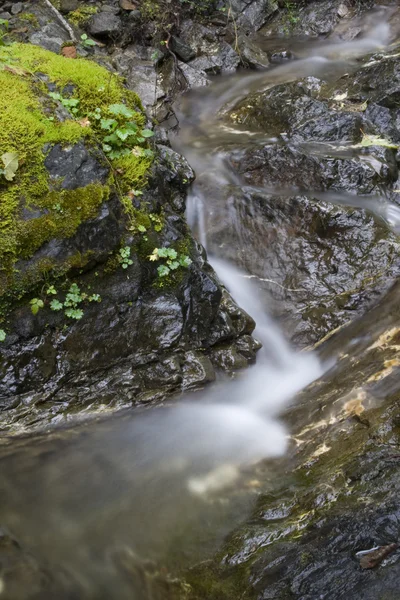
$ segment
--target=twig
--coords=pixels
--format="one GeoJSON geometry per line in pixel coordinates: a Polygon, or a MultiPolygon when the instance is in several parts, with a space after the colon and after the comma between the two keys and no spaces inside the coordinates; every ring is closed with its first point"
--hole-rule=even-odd
{"type": "Polygon", "coordinates": [[[73,30],[66,20],[49,0],[44,0],[45,3],[51,10],[55,15],[60,23],[61,23],[63,27],[68,33],[70,37],[73,42],[77,42],[77,40],[73,30]]]}

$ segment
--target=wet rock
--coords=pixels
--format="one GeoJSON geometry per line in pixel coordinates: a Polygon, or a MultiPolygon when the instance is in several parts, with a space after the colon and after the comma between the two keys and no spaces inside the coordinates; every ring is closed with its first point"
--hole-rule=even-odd
{"type": "Polygon", "coordinates": [[[62,44],[69,40],[69,34],[60,26],[54,23],[50,23],[40,28],[40,30],[35,32],[30,35],[29,40],[32,44],[42,47],[58,54],[61,52],[62,44]]]}
{"type": "Polygon", "coordinates": [[[211,355],[211,360],[215,367],[223,370],[230,371],[234,371],[246,368],[248,366],[248,362],[245,357],[241,354],[235,346],[229,346],[212,350],[211,355]]]}
{"type": "Polygon", "coordinates": [[[237,14],[239,23],[244,27],[249,26],[253,29],[257,30],[261,28],[272,15],[277,11],[278,7],[277,3],[272,0],[232,0],[232,8],[237,14]]]}
{"type": "Polygon", "coordinates": [[[60,3],[60,12],[64,13],[68,13],[74,11],[79,8],[80,4],[78,0],[61,0],[60,3]]]}
{"type": "Polygon", "coordinates": [[[199,57],[189,62],[190,66],[196,70],[209,74],[232,73],[236,71],[240,61],[239,55],[232,49],[230,45],[222,41],[215,49],[210,49],[207,51],[207,55],[199,57]]]}
{"type": "Polygon", "coordinates": [[[216,39],[215,34],[212,30],[204,26],[189,20],[183,23],[180,35],[180,39],[197,53],[197,57],[188,63],[192,68],[198,71],[215,74],[222,73],[229,73],[235,71],[240,62],[240,57],[227,42],[216,39]]]}
{"type": "Polygon", "coordinates": [[[129,46],[122,51],[118,50],[113,54],[113,62],[116,68],[126,79],[126,84],[128,88],[139,94],[145,107],[153,106],[156,102],[165,96],[165,92],[161,81],[157,76],[154,66],[154,63],[150,60],[143,60],[138,55],[139,51],[136,46],[129,46]]]}
{"type": "Polygon", "coordinates": [[[210,82],[205,71],[203,71],[196,69],[189,64],[181,63],[179,66],[183,73],[188,84],[190,88],[194,88],[201,87],[208,85],[210,82]]]}
{"type": "Polygon", "coordinates": [[[17,15],[22,12],[24,8],[24,4],[21,2],[15,2],[11,7],[11,11],[12,15],[17,15]]]}
{"type": "Polygon", "coordinates": [[[105,37],[103,38],[116,37],[121,31],[122,23],[119,17],[111,12],[101,12],[92,16],[88,23],[87,27],[89,34],[95,37],[105,37]]]}
{"type": "Polygon", "coordinates": [[[176,36],[172,36],[171,41],[171,48],[174,53],[178,56],[178,58],[185,62],[187,62],[196,57],[196,52],[188,45],[183,42],[180,38],[176,36]]]}
{"type": "Polygon", "coordinates": [[[183,381],[183,389],[187,389],[196,388],[207,383],[215,381],[216,376],[212,363],[208,357],[196,352],[187,352],[184,357],[184,362],[182,367],[183,381]]]}
{"type": "Polygon", "coordinates": [[[240,51],[240,55],[241,59],[245,65],[254,68],[266,68],[270,63],[268,56],[265,52],[263,52],[257,43],[252,41],[251,36],[240,35],[238,41],[240,51]]]}
{"type": "Polygon", "coordinates": [[[109,172],[109,168],[100,163],[100,156],[96,157],[94,152],[90,153],[83,143],[81,142],[72,146],[64,146],[57,144],[52,148],[46,157],[45,165],[52,179],[55,186],[71,190],[86,186],[91,183],[98,182],[105,183],[109,172]]]}

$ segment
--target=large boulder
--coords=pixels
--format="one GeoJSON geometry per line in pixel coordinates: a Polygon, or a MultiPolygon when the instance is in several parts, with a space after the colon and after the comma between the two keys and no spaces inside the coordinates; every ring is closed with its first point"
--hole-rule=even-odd
{"type": "Polygon", "coordinates": [[[0,72],[2,107],[0,114],[0,156],[11,155],[19,162],[0,176],[1,208],[0,272],[1,292],[0,401],[3,427],[60,419],[67,412],[94,404],[121,406],[161,399],[173,392],[203,384],[215,378],[214,367],[223,364],[215,351],[233,344],[229,352],[239,352],[241,359],[235,363],[241,368],[254,358],[257,347],[249,336],[255,324],[234,305],[207,264],[202,250],[193,240],[184,219],[185,192],[194,175],[185,160],[166,146],[150,147],[141,102],[137,94],[123,86],[120,77],[89,60],[64,58],[33,45],[15,44],[3,51],[13,66],[0,72]],[[119,134],[110,137],[113,126],[119,134]]]}

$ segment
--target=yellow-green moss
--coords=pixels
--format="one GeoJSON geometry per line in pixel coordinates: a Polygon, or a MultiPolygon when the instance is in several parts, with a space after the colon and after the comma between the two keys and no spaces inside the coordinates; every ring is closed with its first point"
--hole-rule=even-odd
{"type": "Polygon", "coordinates": [[[17,237],[17,253],[20,258],[28,258],[46,242],[54,238],[65,238],[73,236],[81,223],[95,217],[101,204],[109,198],[109,188],[101,184],[90,184],[85,187],[72,190],[52,191],[44,197],[40,204],[41,207],[48,209],[48,212],[40,217],[19,222],[17,237]]]}
{"type": "MultiPolygon", "coordinates": [[[[19,66],[33,73],[39,72],[44,74],[61,89],[70,84],[74,85],[74,96],[80,99],[80,108],[82,112],[88,112],[98,107],[103,109],[114,103],[124,102],[133,110],[142,111],[142,104],[137,94],[123,87],[121,77],[109,71],[105,68],[88,59],[68,59],[34,45],[17,43],[0,49],[0,62],[11,61],[13,65],[19,66]]],[[[138,124],[144,124],[144,118],[140,111],[138,115],[138,124]]]]}
{"type": "Polygon", "coordinates": [[[39,23],[37,18],[35,14],[26,12],[22,13],[18,15],[18,20],[21,21],[25,21],[31,24],[35,28],[39,27],[39,23]]]}
{"type": "Polygon", "coordinates": [[[82,6],[68,14],[68,19],[75,25],[79,27],[85,25],[92,16],[98,12],[98,8],[90,6],[82,6]]]}
{"type": "MultiPolygon", "coordinates": [[[[0,156],[6,152],[18,152],[19,166],[14,181],[8,182],[0,175],[0,283],[4,299],[14,287],[20,298],[22,293],[20,278],[15,276],[14,265],[19,258],[29,258],[46,242],[53,238],[72,237],[82,222],[95,216],[100,206],[110,195],[110,186],[97,183],[75,190],[52,190],[52,185],[45,164],[46,153],[56,143],[71,145],[87,137],[91,145],[98,146],[95,130],[90,127],[83,126],[72,118],[60,122],[55,112],[56,104],[49,96],[49,84],[55,84],[57,90],[65,97],[73,96],[79,100],[80,115],[85,115],[97,108],[105,111],[110,104],[123,103],[135,112],[134,119],[141,128],[145,123],[141,102],[137,95],[123,86],[122,79],[94,62],[84,59],[69,59],[32,45],[16,43],[6,47],[0,47],[0,156]],[[29,219],[30,209],[33,215],[39,211],[39,216],[29,219]]],[[[139,189],[146,183],[146,174],[152,162],[152,157],[142,156],[140,152],[109,163],[113,173],[121,172],[115,187],[120,191],[139,189]]],[[[37,280],[36,273],[32,280],[37,280]]]]}
{"type": "Polygon", "coordinates": [[[121,173],[118,179],[120,190],[123,194],[125,194],[132,190],[137,190],[142,188],[146,183],[149,170],[153,160],[151,157],[141,156],[132,154],[113,160],[113,166],[117,173],[121,173]]]}
{"type": "Polygon", "coordinates": [[[73,143],[79,140],[86,134],[78,124],[72,121],[66,121],[62,123],[51,121],[47,118],[29,80],[5,71],[0,71],[0,85],[2,105],[0,112],[0,156],[7,152],[18,152],[20,165],[15,178],[11,183],[2,178],[0,184],[0,262],[5,256],[15,255],[18,214],[22,200],[26,206],[33,203],[48,192],[48,175],[44,165],[45,156],[43,152],[43,146],[47,143],[56,143],[63,142],[73,143]]]}

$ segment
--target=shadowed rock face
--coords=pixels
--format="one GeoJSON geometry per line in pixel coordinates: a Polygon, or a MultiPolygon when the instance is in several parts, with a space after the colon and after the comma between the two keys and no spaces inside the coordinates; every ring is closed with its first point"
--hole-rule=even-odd
{"type": "Polygon", "coordinates": [[[274,312],[284,322],[290,335],[301,345],[314,342],[339,325],[360,314],[389,287],[399,272],[397,237],[388,231],[383,222],[368,213],[368,199],[365,204],[367,210],[357,209],[335,206],[334,193],[350,193],[358,196],[379,195],[382,206],[388,198],[398,202],[398,157],[396,148],[373,146],[365,148],[359,147],[364,135],[382,137],[395,145],[398,135],[395,125],[399,110],[395,105],[398,59],[388,56],[340,79],[327,82],[311,77],[289,84],[276,86],[261,94],[252,94],[232,110],[228,123],[244,138],[246,131],[255,137],[253,144],[224,148],[223,132],[221,138],[224,160],[232,167],[242,184],[228,186],[220,198],[207,179],[201,184],[209,197],[213,197],[212,215],[207,221],[209,251],[222,253],[229,259],[243,266],[250,276],[258,278],[260,288],[272,295],[274,312]],[[313,197],[313,190],[332,193],[332,204],[313,197]]]}
{"type": "MultiPolygon", "coordinates": [[[[87,265],[80,269],[72,269],[72,275],[82,289],[93,290],[103,298],[100,304],[86,306],[83,321],[63,329],[63,316],[47,309],[33,315],[28,304],[21,307],[13,314],[13,329],[1,349],[1,374],[0,391],[3,427],[15,428],[59,420],[69,411],[78,412],[94,404],[114,408],[161,400],[173,392],[202,385],[215,379],[213,363],[220,368],[242,368],[254,359],[258,347],[249,336],[255,326],[253,320],[237,307],[227,293],[223,291],[212,270],[206,263],[202,251],[191,238],[183,217],[185,181],[189,181],[193,174],[186,162],[168,148],[160,148],[159,160],[154,168],[149,187],[142,199],[155,215],[162,205],[166,225],[154,243],[160,247],[173,243],[183,243],[194,263],[177,283],[160,288],[145,251],[138,248],[138,255],[132,254],[133,264],[125,271],[119,266],[118,259],[114,268],[108,269],[110,254],[118,250],[126,233],[126,222],[118,198],[113,199],[103,206],[97,218],[83,223],[73,238],[52,241],[44,246],[28,261],[18,263],[18,269],[28,272],[43,259],[63,262],[71,256],[90,254],[87,265]],[[236,352],[237,360],[221,361],[221,353],[231,357],[231,352],[236,352]],[[241,337],[240,348],[234,344],[241,337]]],[[[69,161],[51,162],[54,150],[47,163],[66,173],[65,182],[69,172],[69,161]]]]}

